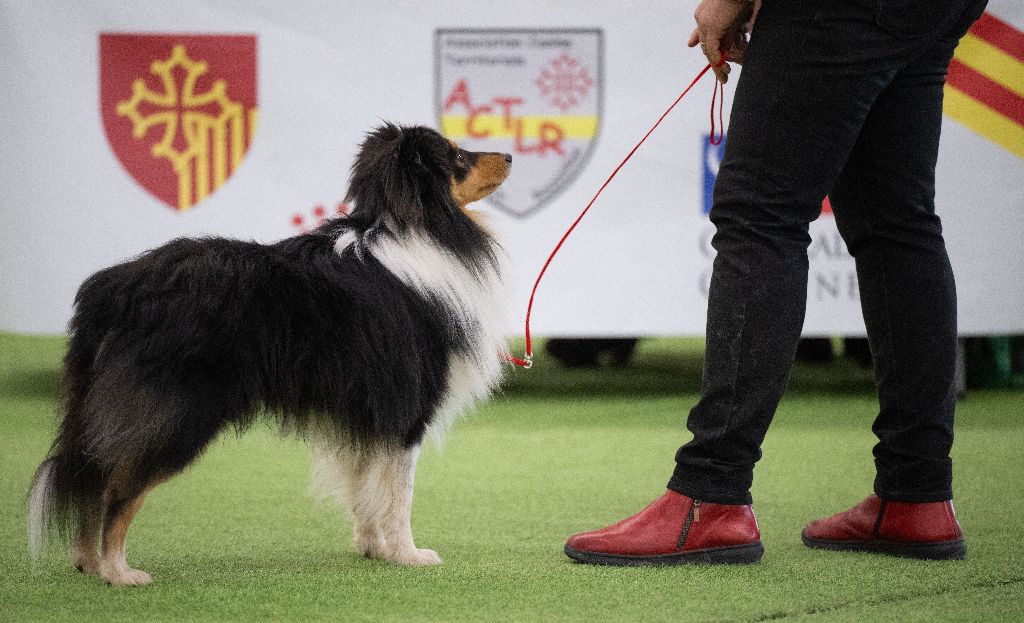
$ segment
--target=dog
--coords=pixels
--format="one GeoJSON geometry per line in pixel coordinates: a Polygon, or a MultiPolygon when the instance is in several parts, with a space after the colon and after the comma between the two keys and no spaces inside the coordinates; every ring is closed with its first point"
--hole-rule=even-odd
{"type": "Polygon", "coordinates": [[[73,565],[114,585],[148,584],[152,577],[126,562],[125,536],[147,493],[187,467],[221,431],[231,426],[243,430],[264,414],[286,431],[306,438],[312,447],[314,484],[346,505],[354,521],[354,545],[363,555],[403,565],[440,564],[438,553],[414,546],[410,520],[414,470],[426,432],[441,432],[471,404],[486,398],[500,380],[505,342],[504,251],[469,205],[493,192],[511,172],[510,154],[468,152],[429,128],[386,124],[367,134],[353,165],[346,201],[355,204],[349,216],[327,221],[313,231],[272,244],[217,238],[182,238],[88,277],[76,295],[64,368],[60,428],[46,460],[36,470],[29,496],[29,541],[35,559],[52,529],[71,542],[73,565]]]}

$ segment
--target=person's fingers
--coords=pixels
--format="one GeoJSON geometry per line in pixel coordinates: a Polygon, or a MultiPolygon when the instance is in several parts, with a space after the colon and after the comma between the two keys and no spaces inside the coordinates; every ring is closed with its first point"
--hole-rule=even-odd
{"type": "Polygon", "coordinates": [[[706,32],[702,32],[700,45],[702,51],[710,64],[718,80],[724,84],[727,82],[730,69],[729,64],[721,62],[722,57],[720,48],[722,44],[721,36],[706,32]]]}
{"type": "Polygon", "coordinates": [[[746,34],[738,31],[731,34],[731,40],[726,49],[728,61],[731,63],[734,62],[742,65],[745,59],[745,56],[748,45],[746,34]]]}
{"type": "Polygon", "coordinates": [[[748,21],[749,25],[748,32],[752,32],[753,27],[756,20],[762,4],[762,0],[755,0],[751,15],[748,21]]]}
{"type": "Polygon", "coordinates": [[[714,70],[716,77],[724,84],[727,80],[731,68],[723,61],[722,52],[726,52],[728,61],[743,58],[746,48],[746,40],[740,40],[739,30],[759,6],[752,7],[746,2],[722,2],[718,0],[702,0],[694,12],[694,18],[697,24],[697,30],[690,36],[689,45],[693,47],[695,36],[699,41],[702,51],[714,70]]]}
{"type": "Polygon", "coordinates": [[[697,46],[700,42],[700,35],[699,30],[695,28],[688,39],[687,46],[691,48],[697,46]]]}
{"type": "Polygon", "coordinates": [[[721,59],[721,55],[720,50],[722,42],[720,36],[706,32],[702,32],[700,39],[700,44],[702,51],[709,62],[713,66],[719,63],[721,59]]]}
{"type": "Polygon", "coordinates": [[[727,83],[729,74],[731,70],[729,63],[725,63],[718,67],[713,66],[713,70],[715,74],[717,79],[723,84],[727,83]]]}

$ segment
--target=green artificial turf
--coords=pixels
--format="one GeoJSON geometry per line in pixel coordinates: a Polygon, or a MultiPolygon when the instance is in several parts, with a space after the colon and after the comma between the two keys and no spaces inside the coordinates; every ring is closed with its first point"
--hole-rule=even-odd
{"type": "Polygon", "coordinates": [[[154,585],[118,590],[75,572],[56,543],[35,571],[28,560],[24,517],[27,483],[50,443],[55,425],[55,396],[63,339],[0,335],[0,621],[281,620],[402,621],[974,621],[1024,621],[1024,461],[1024,393],[975,391],[959,408],[955,450],[957,512],[970,544],[967,561],[921,562],[872,555],[813,551],[801,546],[799,532],[807,520],[845,508],[869,493],[872,477],[870,422],[876,409],[870,374],[844,361],[825,367],[797,366],[756,470],[754,497],[766,552],[761,564],[743,567],[605,568],[574,564],[561,553],[564,539],[574,532],[597,528],[636,511],[663,491],[677,446],[688,438],[683,422],[699,386],[701,343],[690,340],[655,340],[642,343],[633,366],[623,370],[565,371],[542,355],[532,371],[512,371],[503,393],[458,424],[443,450],[427,449],[418,470],[413,523],[418,546],[436,548],[446,561],[441,567],[409,569],[360,558],[352,548],[350,527],[336,510],[312,503],[308,495],[308,453],[302,444],[261,426],[241,437],[226,433],[194,467],[151,493],[129,536],[129,562],[153,574],[154,585]]]}

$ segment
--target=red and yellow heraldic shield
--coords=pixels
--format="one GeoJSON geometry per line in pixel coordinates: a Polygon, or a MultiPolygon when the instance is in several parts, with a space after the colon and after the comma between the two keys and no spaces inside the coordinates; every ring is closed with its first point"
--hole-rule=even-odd
{"type": "Polygon", "coordinates": [[[187,210],[217,190],[239,168],[255,133],[257,121],[257,45],[255,35],[165,35],[121,33],[103,33],[99,42],[101,115],[108,141],[124,167],[142,187],[177,211],[187,210]]]}

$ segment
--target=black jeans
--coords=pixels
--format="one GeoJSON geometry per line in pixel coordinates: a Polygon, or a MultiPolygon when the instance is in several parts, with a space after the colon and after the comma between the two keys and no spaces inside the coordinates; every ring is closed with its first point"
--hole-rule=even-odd
{"type": "Polygon", "coordinates": [[[754,463],[761,457],[760,447],[786,385],[804,319],[807,290],[809,223],[818,217],[823,196],[829,194],[838,227],[856,263],[862,308],[875,365],[880,411],[873,428],[879,439],[874,451],[877,474],[873,489],[883,498],[913,503],[951,500],[956,308],[954,279],[934,207],[934,182],[946,71],[955,45],[984,8],[986,0],[764,0],[736,91],[725,152],[716,183],[711,218],[717,230],[712,243],[717,252],[710,288],[702,396],[687,420],[694,439],[679,449],[669,488],[695,498],[718,503],[749,504],[754,463]]]}

